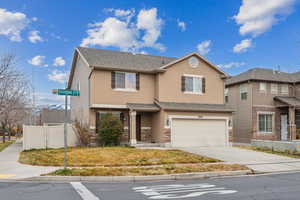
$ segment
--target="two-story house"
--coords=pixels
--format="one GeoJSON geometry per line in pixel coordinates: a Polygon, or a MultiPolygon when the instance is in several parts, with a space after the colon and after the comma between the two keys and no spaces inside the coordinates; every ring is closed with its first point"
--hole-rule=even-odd
{"type": "Polygon", "coordinates": [[[267,140],[295,140],[297,137],[296,130],[300,128],[300,73],[287,73],[274,70],[258,68],[254,68],[231,78],[226,80],[225,99],[226,103],[235,109],[235,113],[233,117],[233,142],[242,143],[250,143],[252,139],[267,140]]]}
{"type": "Polygon", "coordinates": [[[103,113],[111,112],[120,118],[124,125],[124,132],[122,136],[122,141],[134,145],[139,142],[148,143],[156,143],[171,146],[223,146],[228,145],[229,137],[229,131],[228,124],[233,111],[224,104],[224,79],[228,76],[217,67],[195,52],[180,58],[175,58],[155,56],[89,48],[78,47],[75,51],[68,84],[68,88],[80,90],[80,97],[71,97],[71,120],[76,119],[88,124],[92,130],[96,132],[103,113]]]}

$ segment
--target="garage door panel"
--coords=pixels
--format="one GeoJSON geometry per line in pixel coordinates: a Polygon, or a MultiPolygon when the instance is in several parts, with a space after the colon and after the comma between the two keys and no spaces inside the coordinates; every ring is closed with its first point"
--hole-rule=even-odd
{"type": "Polygon", "coordinates": [[[206,120],[200,119],[202,120],[186,119],[173,119],[172,124],[172,145],[176,147],[203,146],[226,146],[226,120],[206,120]]]}

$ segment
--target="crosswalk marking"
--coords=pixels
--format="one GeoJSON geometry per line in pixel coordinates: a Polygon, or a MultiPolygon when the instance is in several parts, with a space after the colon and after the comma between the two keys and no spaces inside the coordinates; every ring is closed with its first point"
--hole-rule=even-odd
{"type": "Polygon", "coordinates": [[[149,198],[150,199],[179,199],[195,197],[201,196],[207,194],[216,194],[220,195],[231,194],[238,192],[234,190],[230,190],[223,187],[217,187],[214,185],[206,183],[202,183],[204,184],[193,184],[183,185],[181,184],[167,185],[148,186],[136,187],[132,188],[135,192],[139,192],[143,194],[149,198]]]}
{"type": "Polygon", "coordinates": [[[80,182],[72,182],[70,183],[76,191],[81,197],[84,200],[101,200],[91,192],[80,182]]]}

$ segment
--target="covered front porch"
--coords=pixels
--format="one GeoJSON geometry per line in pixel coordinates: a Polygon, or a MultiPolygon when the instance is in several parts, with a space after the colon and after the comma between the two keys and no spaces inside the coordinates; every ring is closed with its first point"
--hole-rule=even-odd
{"type": "Polygon", "coordinates": [[[299,140],[300,138],[300,99],[299,99],[295,97],[282,97],[276,96],[278,97],[274,97],[275,103],[280,115],[280,140],[285,141],[290,141],[299,140]]]}
{"type": "Polygon", "coordinates": [[[140,145],[146,145],[154,143],[153,130],[153,118],[154,114],[160,110],[156,105],[152,104],[143,104],[129,103],[123,107],[117,106],[116,107],[110,106],[109,108],[105,107],[101,107],[93,108],[95,119],[95,132],[99,132],[99,125],[103,114],[107,113],[111,113],[120,119],[123,125],[123,132],[121,138],[121,144],[128,144],[133,146],[140,145]]]}

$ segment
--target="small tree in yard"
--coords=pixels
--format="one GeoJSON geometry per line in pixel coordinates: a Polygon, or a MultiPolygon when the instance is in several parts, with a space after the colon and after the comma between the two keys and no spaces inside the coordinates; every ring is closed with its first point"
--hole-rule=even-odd
{"type": "Polygon", "coordinates": [[[116,146],[120,144],[120,139],[123,129],[122,131],[123,127],[122,124],[119,118],[115,116],[111,113],[106,113],[108,114],[101,115],[101,120],[99,124],[99,131],[97,137],[97,142],[103,146],[116,146]]]}

